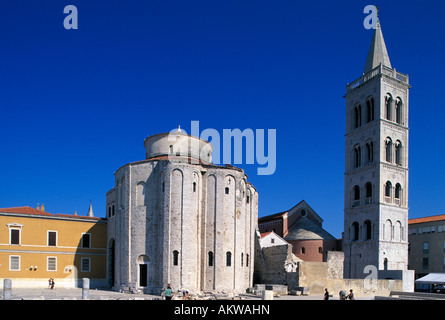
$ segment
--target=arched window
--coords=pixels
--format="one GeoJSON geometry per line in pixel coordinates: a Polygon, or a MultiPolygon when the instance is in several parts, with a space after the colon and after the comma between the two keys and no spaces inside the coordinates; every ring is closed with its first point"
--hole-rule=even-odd
{"type": "Polygon", "coordinates": [[[213,258],[213,253],[214,252],[210,251],[208,253],[208,266],[213,266],[213,262],[214,256],[213,258]]]}
{"type": "Polygon", "coordinates": [[[360,187],[357,185],[356,184],[353,188],[353,202],[352,207],[354,207],[360,205],[360,187]]]}
{"type": "Polygon", "coordinates": [[[115,214],[115,206],[113,203],[112,208],[112,216],[116,215],[115,214]]]}
{"type": "Polygon", "coordinates": [[[394,196],[396,204],[400,205],[401,203],[401,195],[402,189],[400,183],[397,183],[395,187],[395,196],[394,196]]]}
{"type": "Polygon", "coordinates": [[[173,253],[173,264],[174,266],[178,266],[179,256],[179,252],[176,250],[174,250],[173,253]]]}
{"type": "Polygon", "coordinates": [[[391,112],[393,101],[393,100],[392,96],[388,93],[385,98],[386,112],[386,118],[387,120],[391,120],[392,116],[391,112]]]}
{"type": "Polygon", "coordinates": [[[370,240],[371,238],[371,222],[370,220],[366,220],[364,223],[365,227],[366,236],[365,238],[366,240],[370,240]]]}
{"type": "Polygon", "coordinates": [[[173,145],[170,145],[169,148],[169,153],[172,154],[173,154],[173,145]]]}
{"type": "Polygon", "coordinates": [[[366,204],[370,204],[372,201],[372,184],[369,182],[368,181],[365,185],[366,193],[366,204]]]}
{"type": "Polygon", "coordinates": [[[226,187],[225,190],[225,194],[229,194],[229,187],[226,187]]]}
{"type": "Polygon", "coordinates": [[[359,240],[359,226],[358,222],[354,222],[352,225],[352,240],[355,241],[359,240]]]}
{"type": "Polygon", "coordinates": [[[387,219],[384,225],[384,240],[392,240],[393,233],[392,228],[392,224],[391,220],[387,219]]]}
{"type": "Polygon", "coordinates": [[[373,141],[369,141],[366,145],[367,154],[367,158],[368,164],[372,163],[374,161],[373,156],[374,156],[373,145],[373,141]]]}
{"type": "Polygon", "coordinates": [[[230,267],[231,265],[231,259],[232,255],[231,252],[227,251],[229,252],[226,252],[226,266],[230,267]]]}
{"type": "Polygon", "coordinates": [[[370,122],[374,120],[374,99],[373,97],[369,97],[367,100],[367,122],[370,122]]]}
{"type": "Polygon", "coordinates": [[[402,144],[400,140],[397,140],[395,144],[395,160],[396,164],[401,165],[402,163],[402,144]]]}
{"type": "Polygon", "coordinates": [[[361,149],[359,145],[355,145],[354,148],[354,154],[355,158],[354,167],[356,168],[361,166],[361,149]]]}
{"type": "Polygon", "coordinates": [[[390,181],[387,181],[385,185],[385,202],[391,202],[391,193],[392,185],[390,181]]]}
{"type": "Polygon", "coordinates": [[[396,122],[399,124],[403,123],[402,122],[402,105],[403,107],[402,100],[401,101],[400,97],[397,97],[395,104],[396,112],[396,122]]]}
{"type": "Polygon", "coordinates": [[[391,138],[387,137],[385,141],[386,149],[386,161],[388,162],[392,162],[392,142],[391,138]]]}
{"type": "Polygon", "coordinates": [[[137,188],[136,198],[137,206],[145,206],[145,192],[146,186],[145,182],[141,181],[137,183],[137,188]]]}
{"type": "Polygon", "coordinates": [[[354,128],[357,128],[361,126],[361,105],[359,104],[354,107],[354,128]]]}

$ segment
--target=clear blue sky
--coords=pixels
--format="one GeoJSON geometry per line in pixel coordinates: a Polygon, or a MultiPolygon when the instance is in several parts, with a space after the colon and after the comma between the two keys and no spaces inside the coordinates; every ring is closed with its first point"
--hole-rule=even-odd
{"type": "Polygon", "coordinates": [[[0,4],[0,147],[0,207],[34,206],[43,202],[48,212],[86,214],[91,199],[96,216],[105,216],[105,193],[114,186],[114,172],[125,163],[145,159],[143,141],[149,135],[169,131],[179,125],[189,132],[191,120],[199,120],[201,128],[228,129],[277,129],[277,170],[272,176],[257,176],[257,165],[241,165],[260,194],[259,216],[285,211],[305,199],[324,220],[324,228],[339,238],[343,228],[345,86],[362,75],[372,34],[363,27],[363,8],[369,4],[379,5],[381,24],[392,66],[410,76],[410,172],[409,201],[411,218],[445,213],[444,167],[445,69],[445,4],[441,1],[386,1],[380,4],[367,1],[225,0],[148,0],[144,1],[2,0],[0,4]],[[79,17],[79,30],[64,30],[65,5],[77,5],[79,17]]]}

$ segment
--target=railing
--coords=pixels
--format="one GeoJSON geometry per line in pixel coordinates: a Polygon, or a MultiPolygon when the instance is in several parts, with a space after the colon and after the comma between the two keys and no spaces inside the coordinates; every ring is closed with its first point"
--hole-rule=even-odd
{"type": "Polygon", "coordinates": [[[346,91],[348,92],[356,88],[380,74],[383,74],[391,77],[408,84],[409,79],[408,75],[403,74],[399,72],[398,73],[394,67],[394,69],[384,66],[380,64],[380,65],[365,74],[361,77],[351,83],[347,84],[346,91]]]}

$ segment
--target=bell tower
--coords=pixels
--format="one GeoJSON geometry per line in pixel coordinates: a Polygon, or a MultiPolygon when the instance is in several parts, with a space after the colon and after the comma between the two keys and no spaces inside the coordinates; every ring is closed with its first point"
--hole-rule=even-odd
{"type": "Polygon", "coordinates": [[[344,278],[365,278],[369,273],[364,269],[371,264],[380,270],[407,270],[408,260],[408,144],[409,78],[392,67],[386,47],[379,20],[377,19],[363,75],[346,86],[345,170],[343,250],[345,255],[344,278]]]}

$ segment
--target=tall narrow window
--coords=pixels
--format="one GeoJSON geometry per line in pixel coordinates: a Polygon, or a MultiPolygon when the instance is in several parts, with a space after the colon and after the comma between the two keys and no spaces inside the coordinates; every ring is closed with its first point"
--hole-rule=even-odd
{"type": "Polygon", "coordinates": [[[354,107],[354,128],[357,128],[361,126],[361,106],[359,103],[358,105],[354,107]]]}
{"type": "Polygon", "coordinates": [[[391,138],[387,137],[385,141],[386,149],[386,161],[388,162],[392,162],[392,142],[391,138]]]}
{"type": "Polygon", "coordinates": [[[352,225],[352,229],[353,235],[352,240],[355,241],[359,240],[359,226],[358,222],[354,222],[352,225]]]}
{"type": "Polygon", "coordinates": [[[209,251],[208,254],[208,266],[213,266],[213,262],[214,256],[212,251],[209,251]]]}
{"type": "Polygon", "coordinates": [[[398,182],[395,187],[395,196],[394,196],[396,204],[400,205],[401,203],[401,186],[398,182]]]}
{"type": "Polygon", "coordinates": [[[372,184],[369,182],[367,182],[365,186],[366,190],[366,204],[370,204],[372,201],[372,184]]]}
{"type": "Polygon", "coordinates": [[[402,105],[403,107],[402,101],[398,96],[397,99],[395,103],[396,113],[396,122],[399,124],[403,123],[402,122],[402,105]]]}
{"type": "Polygon", "coordinates": [[[361,165],[361,149],[359,145],[356,145],[354,148],[354,152],[355,160],[354,158],[355,164],[354,162],[355,168],[362,166],[361,165]]]}
{"type": "Polygon", "coordinates": [[[20,243],[20,236],[21,230],[19,229],[12,229],[11,227],[10,232],[10,244],[13,245],[19,245],[20,243]]]}
{"type": "Polygon", "coordinates": [[[57,232],[53,231],[48,231],[48,246],[56,246],[57,244],[57,232]]]}
{"type": "Polygon", "coordinates": [[[385,185],[385,202],[391,202],[391,193],[392,185],[390,181],[387,181],[385,185]]]}
{"type": "Polygon", "coordinates": [[[402,145],[400,140],[397,140],[395,144],[395,160],[396,164],[401,165],[402,163],[402,145]]]}
{"type": "Polygon", "coordinates": [[[374,142],[370,141],[366,144],[367,152],[367,158],[368,164],[372,163],[374,160],[373,161],[374,154],[373,147],[373,143],[374,142]]]}
{"type": "Polygon", "coordinates": [[[196,182],[193,182],[193,192],[196,192],[196,182]]]}
{"type": "Polygon", "coordinates": [[[354,186],[354,200],[360,200],[360,189],[358,185],[354,186]]]}
{"type": "Polygon", "coordinates": [[[82,234],[82,240],[81,238],[82,248],[90,248],[91,246],[91,234],[89,233],[86,233],[82,234]]]}
{"type": "Polygon", "coordinates": [[[367,122],[370,122],[374,120],[374,98],[372,97],[367,99],[367,122]]]}
{"type": "Polygon", "coordinates": [[[391,115],[393,100],[391,95],[389,94],[388,93],[385,99],[386,109],[386,118],[387,120],[391,120],[391,115]]]}
{"type": "Polygon", "coordinates": [[[229,187],[226,187],[225,190],[225,194],[229,194],[229,187]]]}
{"type": "Polygon", "coordinates": [[[367,220],[364,222],[366,234],[366,238],[364,239],[369,240],[371,239],[371,221],[369,220],[367,220]]]}
{"type": "MultiPolygon", "coordinates": [[[[246,267],[249,267],[249,254],[246,254],[246,267]]],[[[444,249],[445,247],[445,241],[444,243],[444,249]]],[[[444,250],[445,252],[445,249],[444,250]]]]}
{"type": "Polygon", "coordinates": [[[243,265],[244,260],[243,262],[244,259],[244,255],[245,254],[241,253],[241,268],[243,265]]]}
{"type": "Polygon", "coordinates": [[[174,266],[178,266],[179,256],[179,252],[176,250],[174,250],[173,253],[173,264],[174,266]]]}
{"type": "Polygon", "coordinates": [[[231,265],[231,259],[232,255],[231,252],[227,251],[229,252],[226,252],[226,266],[230,267],[231,265]]]}

